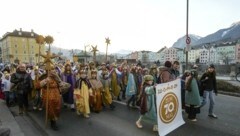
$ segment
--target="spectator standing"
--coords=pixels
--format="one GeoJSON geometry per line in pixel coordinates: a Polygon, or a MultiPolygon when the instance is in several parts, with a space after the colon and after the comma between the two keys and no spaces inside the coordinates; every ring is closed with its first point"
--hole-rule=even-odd
{"type": "Polygon", "coordinates": [[[210,64],[206,72],[202,75],[201,80],[200,78],[201,85],[204,91],[203,94],[203,98],[202,105],[200,106],[204,106],[208,101],[209,100],[210,100],[210,104],[208,114],[209,117],[217,119],[217,117],[214,113],[213,111],[215,103],[214,94],[214,92],[216,96],[218,94],[217,90],[216,79],[216,73],[215,68],[213,64],[210,64]]]}

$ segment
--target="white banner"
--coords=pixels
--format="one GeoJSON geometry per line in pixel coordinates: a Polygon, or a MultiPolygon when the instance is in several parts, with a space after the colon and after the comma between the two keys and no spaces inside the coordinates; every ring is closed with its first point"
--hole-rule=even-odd
{"type": "Polygon", "coordinates": [[[163,136],[169,133],[185,123],[183,120],[182,116],[181,95],[181,86],[180,79],[176,79],[178,80],[170,81],[172,82],[158,84],[156,87],[157,105],[158,125],[158,131],[160,136],[163,136]]]}

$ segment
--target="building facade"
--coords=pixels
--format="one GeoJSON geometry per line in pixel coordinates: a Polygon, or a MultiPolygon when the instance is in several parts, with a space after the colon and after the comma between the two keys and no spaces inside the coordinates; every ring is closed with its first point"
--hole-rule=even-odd
{"type": "Polygon", "coordinates": [[[226,43],[220,44],[217,48],[217,57],[218,63],[223,64],[231,64],[236,63],[236,44],[232,44],[232,42],[228,43],[226,43]]]}
{"type": "Polygon", "coordinates": [[[177,61],[177,49],[173,47],[171,47],[165,50],[165,61],[169,61],[174,62],[176,59],[177,61]]]}
{"type": "Polygon", "coordinates": [[[236,59],[236,63],[240,63],[240,40],[238,40],[236,45],[235,52],[236,59]]]}
{"type": "MultiPolygon", "coordinates": [[[[38,34],[36,34],[32,29],[31,32],[24,31],[23,32],[21,28],[18,32],[18,30],[14,30],[13,32],[7,32],[0,40],[0,45],[1,55],[0,53],[1,58],[0,58],[2,63],[23,63],[36,64],[38,61],[39,48],[39,44],[36,43],[36,40],[35,40],[38,34]]],[[[43,45],[40,47],[41,53],[45,54],[45,45],[43,45]]],[[[40,62],[44,60],[42,59],[44,58],[40,57],[40,62]]]]}

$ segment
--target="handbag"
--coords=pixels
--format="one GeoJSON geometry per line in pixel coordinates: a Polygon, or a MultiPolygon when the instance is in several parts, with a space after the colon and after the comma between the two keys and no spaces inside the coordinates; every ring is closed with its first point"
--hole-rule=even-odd
{"type": "Polygon", "coordinates": [[[59,84],[59,89],[61,94],[64,94],[68,92],[70,87],[71,87],[71,84],[63,81],[62,80],[59,84]]]}

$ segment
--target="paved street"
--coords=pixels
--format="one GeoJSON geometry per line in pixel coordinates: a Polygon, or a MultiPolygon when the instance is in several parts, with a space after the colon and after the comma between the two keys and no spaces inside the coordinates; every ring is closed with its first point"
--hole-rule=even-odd
{"type": "MultiPolygon", "coordinates": [[[[95,113],[91,113],[91,118],[87,119],[83,118],[82,116],[78,116],[73,112],[67,109],[63,109],[60,119],[58,122],[60,129],[59,131],[54,131],[49,128],[51,127],[45,127],[44,120],[44,112],[30,112],[29,116],[36,124],[33,126],[39,126],[38,130],[40,135],[63,136],[80,136],[78,135],[85,136],[144,136],[155,136],[159,134],[152,132],[152,126],[149,124],[143,124],[145,128],[141,129],[136,128],[135,123],[138,117],[138,110],[134,109],[129,109],[123,104],[114,103],[116,104],[116,109],[113,111],[106,109],[99,114],[95,113]]],[[[216,105],[215,112],[219,118],[217,119],[212,119],[207,116],[208,105],[207,105],[201,109],[201,114],[197,115],[198,122],[187,121],[185,112],[183,115],[186,122],[184,125],[167,135],[170,136],[232,136],[240,136],[240,121],[239,123],[240,117],[239,115],[240,111],[240,97],[235,97],[223,95],[218,95],[216,98],[216,105]]],[[[14,110],[14,108],[11,109],[14,110]]],[[[20,124],[21,127],[21,121],[20,124]]]]}

